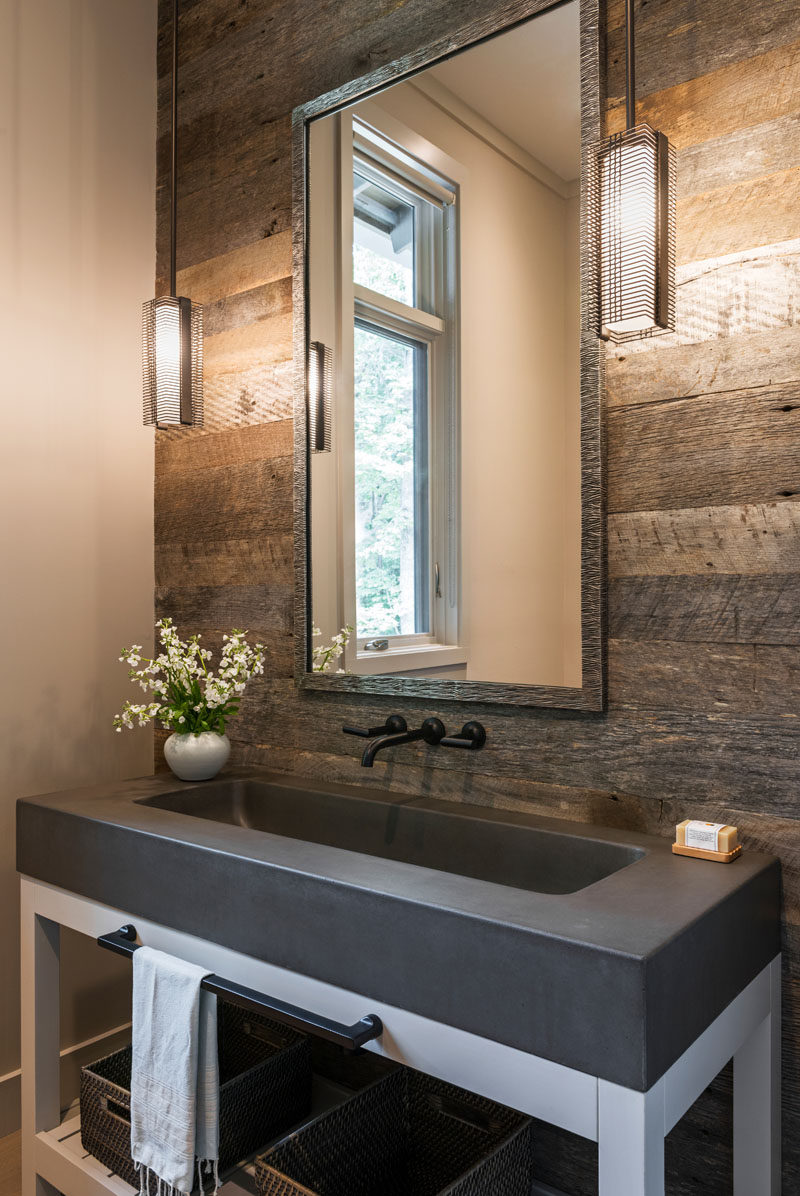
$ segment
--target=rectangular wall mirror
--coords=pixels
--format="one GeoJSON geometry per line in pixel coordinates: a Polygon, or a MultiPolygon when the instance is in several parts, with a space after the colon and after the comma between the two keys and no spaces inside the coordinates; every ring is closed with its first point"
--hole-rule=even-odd
{"type": "Polygon", "coordinates": [[[603,707],[603,611],[602,356],[587,317],[592,281],[583,155],[599,135],[598,0],[527,1],[499,28],[488,13],[459,36],[309,103],[295,112],[295,279],[297,612],[298,680],[303,687],[597,710],[603,707]]]}

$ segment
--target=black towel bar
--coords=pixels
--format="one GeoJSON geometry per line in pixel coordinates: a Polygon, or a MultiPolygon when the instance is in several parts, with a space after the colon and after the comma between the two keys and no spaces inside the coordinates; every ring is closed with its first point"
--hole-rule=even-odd
{"type": "MultiPolygon", "coordinates": [[[[355,1050],[382,1034],[383,1026],[378,1015],[368,1015],[352,1026],[347,1026],[212,974],[203,979],[200,986],[231,1003],[254,1012],[267,1014],[275,1020],[299,1030],[312,1033],[349,1050],[355,1050]]],[[[133,925],[127,924],[115,932],[100,936],[97,940],[99,946],[130,958],[140,945],[136,943],[137,932],[133,925]]]]}

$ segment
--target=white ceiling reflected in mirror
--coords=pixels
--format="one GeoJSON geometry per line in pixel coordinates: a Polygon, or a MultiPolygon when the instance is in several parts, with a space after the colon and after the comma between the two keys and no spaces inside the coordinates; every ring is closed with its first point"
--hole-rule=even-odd
{"type": "Polygon", "coordinates": [[[326,420],[325,437],[316,432],[309,446],[307,485],[311,669],[347,678],[406,679],[442,681],[442,695],[483,684],[582,691],[582,561],[581,316],[581,105],[579,0],[570,0],[356,101],[307,120],[306,295],[307,342],[330,353],[329,393],[323,394],[312,370],[307,395],[312,428],[326,420]],[[326,651],[345,628],[347,642],[342,653],[326,651]]]}

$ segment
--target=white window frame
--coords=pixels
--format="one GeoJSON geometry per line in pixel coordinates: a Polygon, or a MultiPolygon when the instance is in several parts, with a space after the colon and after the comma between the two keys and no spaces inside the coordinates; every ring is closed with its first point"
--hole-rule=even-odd
{"type": "Polygon", "coordinates": [[[360,675],[465,665],[468,655],[459,640],[460,572],[459,510],[458,245],[457,188],[382,134],[378,128],[344,112],[340,116],[338,291],[340,361],[337,404],[342,431],[339,439],[341,623],[356,626],[354,437],[353,430],[353,333],[356,319],[427,346],[428,368],[429,458],[430,632],[388,637],[354,636],[345,652],[343,666],[360,675]],[[442,211],[441,220],[415,239],[419,307],[398,302],[353,282],[353,169],[355,164],[384,185],[388,182],[406,199],[424,201],[415,205],[424,222],[434,205],[442,211]],[[386,637],[389,647],[381,651],[366,649],[366,642],[386,637]]]}

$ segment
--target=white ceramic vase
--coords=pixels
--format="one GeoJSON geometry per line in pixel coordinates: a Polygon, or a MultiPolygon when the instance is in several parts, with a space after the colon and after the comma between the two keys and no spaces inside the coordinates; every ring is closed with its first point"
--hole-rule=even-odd
{"type": "Polygon", "coordinates": [[[167,763],[174,774],[180,779],[186,781],[199,781],[213,778],[225,764],[229,758],[231,746],[227,735],[206,731],[196,735],[191,733],[183,734],[173,733],[164,743],[164,755],[167,763]]]}

